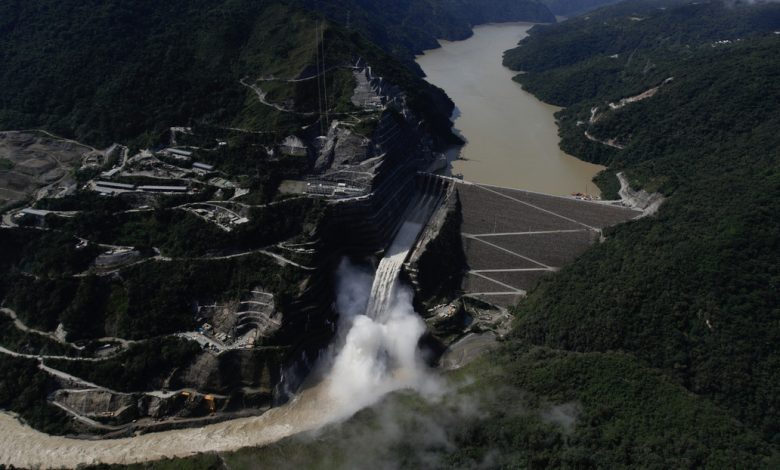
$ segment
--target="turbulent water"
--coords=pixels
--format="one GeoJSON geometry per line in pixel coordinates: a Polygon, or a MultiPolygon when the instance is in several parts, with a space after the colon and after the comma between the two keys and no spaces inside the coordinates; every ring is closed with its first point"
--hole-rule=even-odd
{"type": "Polygon", "coordinates": [[[228,451],[246,447],[263,445],[275,442],[290,435],[315,429],[332,422],[330,397],[325,384],[305,390],[290,404],[273,409],[258,417],[238,419],[197,428],[166,431],[129,438],[97,441],[82,440],[46,435],[20,423],[7,414],[0,414],[0,463],[25,468],[51,467],[58,468],[75,468],[80,465],[101,463],[114,464],[128,464],[174,457],[182,457],[204,452],[228,451]]]}
{"type": "Polygon", "coordinates": [[[348,415],[375,402],[390,391],[409,388],[427,395],[436,395],[440,388],[437,380],[431,374],[419,354],[418,343],[425,330],[425,325],[413,308],[413,291],[407,286],[400,285],[398,278],[404,262],[436,204],[436,195],[426,194],[412,207],[373,276],[345,260],[337,272],[338,286],[337,308],[340,314],[339,331],[346,333],[338,346],[328,378],[332,401],[341,404],[340,414],[348,415]]]}
{"type": "Polygon", "coordinates": [[[377,269],[370,292],[366,314],[369,318],[377,319],[389,309],[389,304],[393,297],[395,284],[403,263],[435,206],[436,198],[434,194],[426,194],[420,198],[410,211],[392,243],[386,252],[377,269]]]}
{"type": "Polygon", "coordinates": [[[401,268],[411,246],[414,242],[422,227],[418,222],[406,221],[402,226],[393,244],[388,251],[385,257],[380,261],[371,289],[366,311],[366,316],[372,319],[380,319],[383,312],[387,311],[394,292],[394,288],[401,268]]]}
{"type": "Polygon", "coordinates": [[[441,48],[426,52],[416,60],[431,83],[442,88],[453,100],[457,107],[453,117],[455,128],[468,143],[450,158],[462,158],[452,162],[452,172],[461,174],[469,181],[567,196],[573,192],[588,192],[595,195],[599,192],[590,179],[604,167],[586,163],[566,154],[559,149],[558,129],[553,115],[559,108],[541,102],[512,81],[514,73],[502,65],[502,52],[514,47],[525,36],[532,25],[512,23],[480,26],[474,29],[474,35],[467,40],[454,42],[441,41],[441,48]]]}

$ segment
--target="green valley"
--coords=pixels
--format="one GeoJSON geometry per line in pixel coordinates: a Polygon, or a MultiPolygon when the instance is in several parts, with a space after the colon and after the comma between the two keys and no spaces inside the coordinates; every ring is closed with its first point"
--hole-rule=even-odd
{"type": "MultiPolygon", "coordinates": [[[[497,0],[252,0],[11,2],[0,5],[0,365],[0,468],[52,467],[164,469],[323,468],[777,468],[780,463],[780,6],[777,2],[497,0]],[[602,199],[585,194],[554,196],[466,181],[450,169],[452,147],[470,143],[456,119],[465,108],[423,77],[414,57],[442,40],[467,40],[477,24],[519,21],[538,23],[515,48],[502,53],[508,82],[552,106],[563,152],[606,169],[595,177],[602,199]],[[554,15],[579,15],[556,23],[554,15]]],[[[462,91],[465,97],[489,95],[476,77],[462,91]]]]}

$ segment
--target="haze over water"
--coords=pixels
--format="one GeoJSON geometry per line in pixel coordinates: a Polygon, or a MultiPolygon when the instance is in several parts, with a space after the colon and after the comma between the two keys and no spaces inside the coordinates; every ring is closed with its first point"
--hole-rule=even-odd
{"type": "Polygon", "coordinates": [[[600,192],[590,179],[604,167],[581,161],[561,151],[554,114],[559,108],[541,102],[512,80],[514,73],[502,65],[503,52],[516,46],[532,26],[526,23],[506,23],[475,27],[473,37],[463,41],[440,41],[442,48],[427,51],[417,59],[429,82],[445,90],[457,107],[453,117],[455,128],[467,142],[460,150],[460,160],[452,161],[452,172],[474,182],[560,195],[586,191],[596,196],[600,192]]]}

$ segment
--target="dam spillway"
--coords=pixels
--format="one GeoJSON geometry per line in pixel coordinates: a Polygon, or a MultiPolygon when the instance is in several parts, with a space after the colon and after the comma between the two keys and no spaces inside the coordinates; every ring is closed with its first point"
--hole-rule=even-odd
{"type": "Polygon", "coordinates": [[[379,318],[388,308],[398,276],[405,261],[440,199],[440,194],[436,191],[424,191],[419,196],[406,215],[399,230],[378,266],[372,286],[366,313],[371,318],[379,318]]]}

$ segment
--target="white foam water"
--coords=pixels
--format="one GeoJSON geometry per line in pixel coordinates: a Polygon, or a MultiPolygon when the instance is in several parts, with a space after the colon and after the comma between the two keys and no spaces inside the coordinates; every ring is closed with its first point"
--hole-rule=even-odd
{"type": "Polygon", "coordinates": [[[426,394],[437,393],[439,386],[420,356],[417,343],[425,331],[425,324],[413,309],[413,292],[409,287],[400,285],[399,276],[402,266],[436,204],[436,195],[424,194],[410,211],[380,263],[372,281],[356,267],[347,261],[342,262],[338,272],[338,296],[337,307],[341,315],[340,330],[347,333],[343,336],[343,345],[333,360],[333,366],[328,377],[332,401],[342,404],[341,414],[348,416],[362,408],[372,404],[391,391],[409,388],[426,394]],[[368,298],[354,293],[369,292],[368,298]]]}

